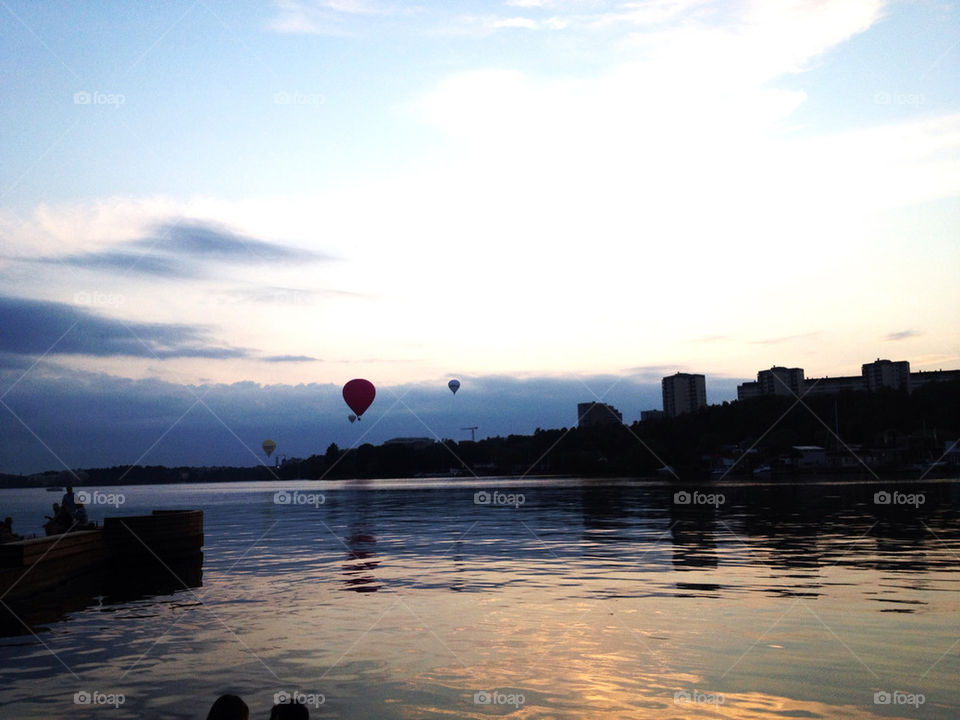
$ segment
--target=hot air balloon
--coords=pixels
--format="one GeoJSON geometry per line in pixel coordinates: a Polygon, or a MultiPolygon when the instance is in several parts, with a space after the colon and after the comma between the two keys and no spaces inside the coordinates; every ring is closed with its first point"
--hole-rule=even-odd
{"type": "Polygon", "coordinates": [[[460,387],[461,384],[459,380],[455,379],[451,379],[448,383],[448,387],[454,395],[460,387]]]}
{"type": "Polygon", "coordinates": [[[348,414],[348,419],[352,425],[357,419],[357,416],[353,414],[348,414]]]}
{"type": "Polygon", "coordinates": [[[276,442],[271,439],[265,439],[262,444],[262,448],[266,454],[268,458],[276,448],[276,442]]]}
{"type": "Polygon", "coordinates": [[[350,408],[356,414],[357,420],[360,420],[362,415],[370,406],[374,400],[376,393],[374,385],[366,379],[353,379],[346,383],[343,388],[342,393],[345,401],[350,408]]]}

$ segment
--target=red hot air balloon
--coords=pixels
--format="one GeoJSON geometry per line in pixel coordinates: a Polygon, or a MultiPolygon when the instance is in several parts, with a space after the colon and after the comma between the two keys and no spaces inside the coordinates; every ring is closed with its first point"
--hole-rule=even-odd
{"type": "Polygon", "coordinates": [[[350,408],[356,415],[359,421],[362,415],[370,406],[374,400],[376,393],[374,385],[366,379],[353,379],[346,383],[343,388],[342,393],[345,401],[350,408]]]}

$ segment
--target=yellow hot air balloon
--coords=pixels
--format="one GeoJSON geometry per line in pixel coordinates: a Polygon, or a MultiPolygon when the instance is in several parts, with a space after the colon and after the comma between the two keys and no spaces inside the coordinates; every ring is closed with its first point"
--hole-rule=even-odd
{"type": "Polygon", "coordinates": [[[271,439],[265,439],[262,444],[262,448],[266,454],[268,458],[276,448],[276,442],[271,439]]]}

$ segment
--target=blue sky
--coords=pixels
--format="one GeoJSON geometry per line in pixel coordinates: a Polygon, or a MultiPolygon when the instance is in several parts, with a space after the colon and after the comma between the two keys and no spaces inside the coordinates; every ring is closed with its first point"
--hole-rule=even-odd
{"type": "MultiPolygon", "coordinates": [[[[1,470],[84,464],[78,444],[44,448],[39,413],[53,386],[29,384],[33,375],[71,395],[79,384],[127,382],[126,393],[159,381],[174,387],[337,387],[354,376],[368,377],[384,388],[443,387],[450,376],[476,379],[499,409],[481,435],[569,425],[570,420],[532,410],[503,377],[547,384],[572,403],[584,378],[612,378],[642,391],[612,401],[634,420],[645,401],[657,407],[656,378],[642,368],[704,372],[711,401],[732,398],[736,382],[776,363],[804,367],[810,376],[857,374],[861,363],[879,357],[910,360],[914,369],[960,368],[957,327],[960,199],[960,10],[955,2],[519,0],[414,4],[357,0],[292,0],[239,3],[27,3],[0,3],[0,260],[5,332],[0,330],[1,426],[26,434],[5,455],[1,470]]],[[[132,462],[151,442],[98,444],[96,456],[132,462]]],[[[318,404],[342,445],[337,398],[318,404]]],[[[186,451],[161,444],[166,448],[165,463],[186,451]]],[[[164,432],[165,408],[149,432],[164,432]]]]}

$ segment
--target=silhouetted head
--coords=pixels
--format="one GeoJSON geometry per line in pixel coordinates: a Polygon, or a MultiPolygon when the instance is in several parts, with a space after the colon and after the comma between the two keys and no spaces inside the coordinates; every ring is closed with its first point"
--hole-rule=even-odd
{"type": "Polygon", "coordinates": [[[4,519],[3,524],[8,528],[12,527],[12,518],[8,516],[4,519]]]}
{"type": "Polygon", "coordinates": [[[232,694],[224,694],[213,703],[207,716],[207,720],[249,720],[249,708],[241,698],[232,694]]]}
{"type": "Polygon", "coordinates": [[[289,703],[283,703],[274,705],[270,715],[270,720],[309,720],[309,712],[305,705],[294,702],[289,703]]]}
{"type": "Polygon", "coordinates": [[[66,490],[68,493],[73,492],[73,489],[71,485],[66,486],[66,490]]]}

